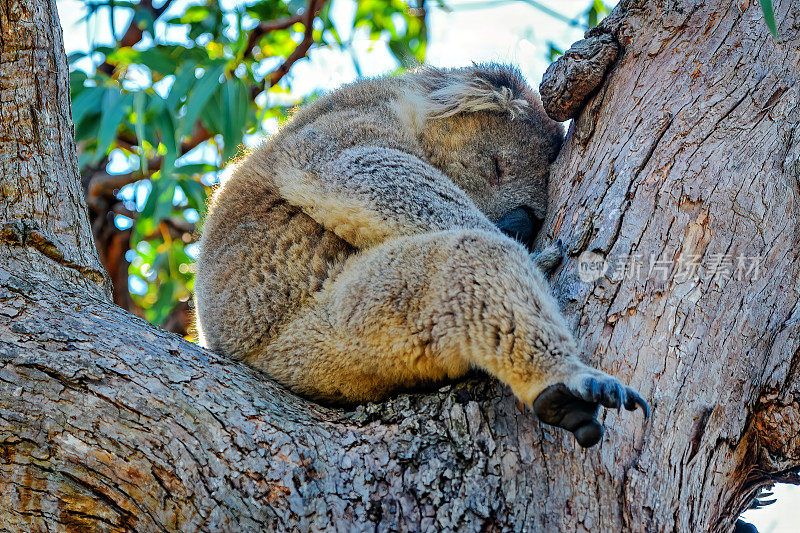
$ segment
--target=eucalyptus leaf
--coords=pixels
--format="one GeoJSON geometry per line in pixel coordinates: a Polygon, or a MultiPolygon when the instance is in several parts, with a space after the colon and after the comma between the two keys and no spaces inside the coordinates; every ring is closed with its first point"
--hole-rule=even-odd
{"type": "Polygon", "coordinates": [[[73,97],[72,104],[72,116],[73,124],[77,127],[81,122],[85,116],[92,114],[99,114],[101,109],[97,104],[103,100],[103,94],[107,91],[107,87],[86,87],[73,97]]]}
{"type": "Polygon", "coordinates": [[[220,87],[219,77],[225,72],[225,64],[219,64],[208,68],[201,79],[197,81],[193,89],[187,98],[186,111],[178,127],[177,138],[180,139],[190,134],[201,111],[211,96],[220,87]]]}
{"type": "Polygon", "coordinates": [[[145,131],[143,120],[144,120],[145,98],[147,97],[143,91],[139,91],[134,94],[134,110],[136,115],[135,128],[138,143],[138,147],[140,168],[140,173],[144,176],[146,175],[148,170],[147,165],[147,158],[144,146],[145,138],[144,130],[145,131]]]}
{"type": "Polygon", "coordinates": [[[177,70],[175,74],[175,79],[166,98],[167,106],[175,112],[181,100],[187,93],[196,81],[195,71],[197,66],[196,61],[190,60],[183,63],[177,70]]]}
{"type": "Polygon", "coordinates": [[[98,156],[106,153],[116,138],[117,130],[125,116],[130,112],[133,99],[133,95],[130,93],[121,94],[118,90],[110,89],[104,93],[103,99],[100,123],[98,133],[98,145],[97,152],[98,156]]]}
{"type": "Polygon", "coordinates": [[[760,4],[764,15],[765,22],[773,37],[777,37],[777,29],[772,2],[772,0],[760,0],[760,4]]]}

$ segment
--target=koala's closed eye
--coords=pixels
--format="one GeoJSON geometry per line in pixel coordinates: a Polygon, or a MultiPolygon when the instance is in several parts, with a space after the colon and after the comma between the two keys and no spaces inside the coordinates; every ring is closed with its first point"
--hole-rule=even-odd
{"type": "Polygon", "coordinates": [[[505,177],[506,173],[505,168],[502,162],[498,156],[492,156],[492,182],[494,185],[498,185],[502,183],[505,177]]]}

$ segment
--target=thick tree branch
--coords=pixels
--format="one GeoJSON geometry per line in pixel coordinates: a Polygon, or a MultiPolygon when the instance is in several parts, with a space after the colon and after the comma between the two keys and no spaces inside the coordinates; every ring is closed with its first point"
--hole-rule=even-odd
{"type": "Polygon", "coordinates": [[[598,33],[572,45],[564,54],[550,65],[546,71],[539,89],[546,112],[555,120],[562,121],[572,118],[577,115],[586,100],[601,83],[607,71],[618,55],[619,48],[614,38],[609,33],[598,33]]]}
{"type": "Polygon", "coordinates": [[[503,522],[525,509],[525,481],[503,482],[517,476],[518,463],[504,459],[504,452],[523,444],[533,451],[542,436],[533,417],[526,414],[524,423],[497,426],[504,415],[518,413],[514,398],[483,380],[457,386],[457,392],[403,396],[382,406],[366,406],[351,412],[330,410],[298,398],[250,368],[215,355],[115,309],[86,299],[68,287],[37,286],[0,270],[0,441],[6,461],[0,461],[0,487],[7,496],[0,503],[6,527],[26,529],[33,515],[61,524],[68,517],[81,516],[81,526],[91,529],[106,524],[140,531],[218,529],[290,530],[302,523],[306,529],[325,530],[346,522],[354,529],[370,529],[380,522],[396,524],[400,528],[422,529],[436,523],[475,529],[488,521],[503,522]],[[81,415],[61,424],[63,402],[83,406],[81,415]],[[459,498],[440,501],[439,489],[446,484],[459,498]],[[103,340],[94,335],[98,328],[113,328],[118,334],[103,340]],[[403,472],[416,472],[412,500],[403,472]],[[56,346],[71,350],[68,358],[61,356],[56,346]]]}

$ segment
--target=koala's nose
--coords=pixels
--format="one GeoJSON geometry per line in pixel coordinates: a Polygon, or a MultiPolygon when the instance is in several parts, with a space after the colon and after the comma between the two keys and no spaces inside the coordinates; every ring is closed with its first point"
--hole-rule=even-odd
{"type": "Polygon", "coordinates": [[[496,224],[498,228],[506,234],[522,243],[530,250],[532,250],[533,242],[542,227],[544,220],[536,216],[530,208],[526,206],[521,206],[505,214],[496,224]]]}

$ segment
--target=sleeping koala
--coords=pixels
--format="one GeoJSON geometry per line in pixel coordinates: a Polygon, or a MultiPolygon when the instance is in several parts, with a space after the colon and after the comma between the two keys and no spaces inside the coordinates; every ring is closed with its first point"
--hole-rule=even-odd
{"type": "Polygon", "coordinates": [[[399,389],[460,377],[477,367],[504,381],[521,401],[532,406],[542,421],[570,430],[583,447],[599,442],[604,430],[595,417],[600,407],[650,410],[639,394],[614,378],[580,362],[574,338],[551,295],[542,271],[558,265],[561,249],[552,247],[535,259],[527,249],[546,210],[548,170],[560,147],[563,128],[545,115],[540,100],[513,68],[491,64],[457,69],[421,68],[403,75],[361,81],[342,88],[301,108],[277,135],[236,163],[231,177],[214,193],[204,225],[196,274],[197,328],[203,345],[259,368],[295,392],[319,401],[339,404],[380,400],[399,389]]]}

